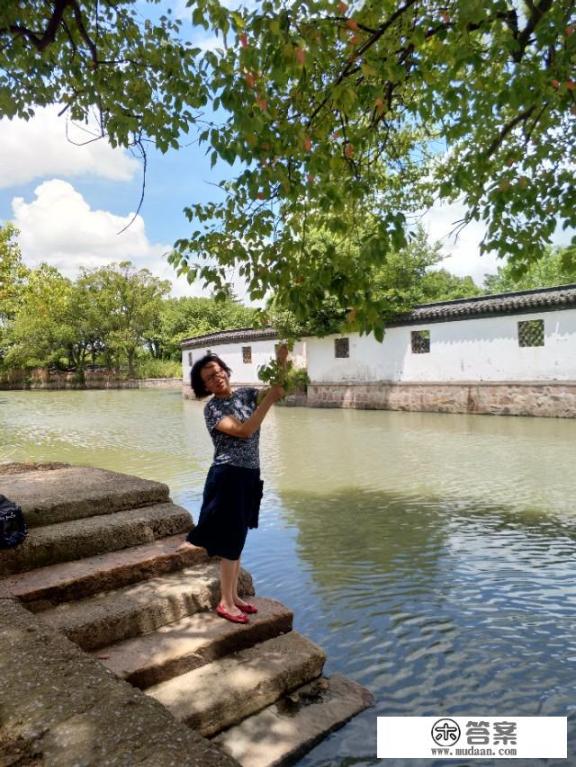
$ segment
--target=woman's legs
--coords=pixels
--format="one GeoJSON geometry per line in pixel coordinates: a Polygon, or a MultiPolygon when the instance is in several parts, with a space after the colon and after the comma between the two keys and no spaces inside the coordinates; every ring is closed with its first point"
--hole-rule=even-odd
{"type": "Polygon", "coordinates": [[[229,613],[233,615],[243,615],[236,605],[237,598],[237,584],[240,566],[240,560],[232,560],[221,558],[220,563],[220,576],[221,596],[220,605],[229,613]]]}
{"type": "Polygon", "coordinates": [[[234,591],[234,604],[242,610],[243,612],[251,614],[253,613],[257,613],[257,608],[244,600],[239,596],[238,591],[238,586],[240,567],[240,559],[237,559],[237,565],[235,578],[234,591]]]}

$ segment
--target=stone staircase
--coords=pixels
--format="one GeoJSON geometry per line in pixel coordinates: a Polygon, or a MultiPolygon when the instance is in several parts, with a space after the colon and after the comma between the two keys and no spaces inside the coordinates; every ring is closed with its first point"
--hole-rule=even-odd
{"type": "MultiPolygon", "coordinates": [[[[63,466],[46,471],[32,470],[13,474],[0,472],[0,492],[21,504],[31,530],[22,547],[0,554],[0,593],[12,595],[46,625],[66,636],[112,672],[166,707],[176,719],[213,742],[246,767],[270,767],[291,761],[371,703],[369,692],[343,677],[322,678],[325,653],[310,640],[292,630],[292,612],[273,599],[253,598],[260,611],[245,625],[232,624],[216,616],[213,610],[219,599],[218,564],[199,549],[177,550],[192,522],[187,511],[171,502],[167,485],[96,469],[63,466]]],[[[242,595],[255,594],[250,573],[241,571],[240,588],[242,595]]]]}

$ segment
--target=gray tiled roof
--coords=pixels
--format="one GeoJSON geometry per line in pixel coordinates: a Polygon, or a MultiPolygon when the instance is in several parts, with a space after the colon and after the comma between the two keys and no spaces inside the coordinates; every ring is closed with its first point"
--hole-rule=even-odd
{"type": "Polygon", "coordinates": [[[277,338],[277,332],[272,328],[247,328],[243,329],[220,331],[206,334],[186,339],[180,344],[183,349],[191,349],[204,347],[209,348],[211,343],[215,343],[220,344],[273,339],[277,338]]]}
{"type": "MultiPolygon", "coordinates": [[[[418,305],[411,312],[401,315],[387,323],[388,327],[447,321],[452,321],[502,315],[550,311],[576,307],[576,283],[557,287],[506,293],[418,305]]],[[[209,348],[211,342],[220,344],[273,339],[278,335],[273,328],[252,329],[248,328],[211,333],[184,340],[181,345],[183,349],[191,349],[203,347],[209,348]]]]}
{"type": "Polygon", "coordinates": [[[399,326],[404,325],[478,318],[499,315],[549,311],[576,307],[576,284],[557,287],[506,293],[435,303],[418,305],[409,313],[401,315],[389,322],[387,326],[399,326]]]}

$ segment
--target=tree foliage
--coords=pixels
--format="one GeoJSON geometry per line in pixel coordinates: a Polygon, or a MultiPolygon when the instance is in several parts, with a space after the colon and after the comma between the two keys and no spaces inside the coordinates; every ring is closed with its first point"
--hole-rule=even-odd
{"type": "Polygon", "coordinates": [[[21,252],[16,239],[18,232],[12,223],[8,223],[0,227],[0,328],[15,315],[22,290],[29,273],[27,267],[23,264],[21,252]]]}
{"type": "MultiPolygon", "coordinates": [[[[17,299],[0,326],[0,366],[28,368],[53,366],[75,370],[81,380],[88,363],[118,370],[127,365],[130,377],[146,370],[152,376],[161,375],[163,370],[173,370],[175,365],[161,364],[171,361],[180,365],[181,355],[180,343],[183,338],[224,329],[253,326],[255,311],[232,300],[222,301],[198,298],[167,298],[170,284],[155,277],[146,269],[137,269],[129,262],[83,271],[75,281],[67,279],[55,268],[44,264],[35,269],[27,269],[22,264],[18,248],[0,250],[0,271],[3,296],[17,287],[17,299]]],[[[0,243],[2,236],[13,229],[0,229],[0,243]]]]}
{"type": "Polygon", "coordinates": [[[73,343],[74,335],[73,309],[75,308],[72,298],[73,291],[71,282],[60,274],[56,268],[43,263],[39,268],[30,271],[27,281],[20,294],[18,308],[13,319],[7,327],[5,335],[5,354],[4,363],[8,367],[38,366],[56,364],[60,358],[66,356],[69,344],[73,343]]]}
{"type": "MultiPolygon", "coordinates": [[[[463,200],[467,211],[464,222],[481,219],[487,228],[482,250],[495,250],[522,267],[538,256],[558,225],[576,226],[575,191],[572,154],[576,136],[575,13],[573,0],[543,0],[539,2],[451,0],[438,3],[421,0],[369,0],[351,5],[325,0],[266,0],[250,11],[229,13],[226,20],[232,30],[222,51],[207,54],[215,106],[228,111],[224,124],[202,133],[214,160],[241,161],[243,168],[234,181],[225,183],[225,202],[190,206],[188,216],[197,226],[188,239],[180,240],[174,262],[213,282],[226,278],[226,267],[239,266],[257,297],[270,287],[287,297],[298,318],[327,295],[356,308],[362,328],[375,328],[383,317],[380,304],[368,305],[371,270],[404,245],[412,214],[438,198],[463,200]],[[357,239],[359,258],[339,260],[334,250],[314,248],[308,233],[319,229],[357,239]],[[217,254],[218,270],[208,261],[217,254]]],[[[221,7],[201,2],[211,28],[222,28],[221,7]]]]}
{"type": "MultiPolygon", "coordinates": [[[[294,338],[306,335],[319,336],[351,329],[360,330],[364,328],[365,306],[372,311],[376,306],[384,322],[401,313],[409,312],[416,304],[433,302],[477,295],[482,291],[470,277],[459,277],[451,274],[446,270],[437,268],[444,258],[439,242],[431,243],[424,229],[419,225],[404,247],[388,251],[377,265],[367,265],[366,290],[362,301],[358,300],[356,306],[345,305],[329,294],[318,304],[307,309],[305,321],[299,321],[292,311],[283,294],[276,295],[270,302],[264,315],[267,321],[277,329],[279,335],[284,338],[294,338]]],[[[360,265],[364,263],[360,244],[343,236],[342,240],[337,240],[327,232],[316,232],[309,236],[319,250],[330,242],[334,260],[348,260],[352,263],[360,265]]],[[[378,338],[382,338],[382,329],[377,325],[375,332],[378,338]]]]}
{"type": "Polygon", "coordinates": [[[551,287],[576,283],[576,262],[569,248],[548,248],[543,256],[531,264],[526,271],[519,272],[512,261],[498,268],[497,275],[486,275],[484,282],[486,292],[490,294],[504,292],[551,287]]]}
{"type": "Polygon", "coordinates": [[[487,228],[482,250],[494,250],[524,268],[541,254],[557,226],[574,228],[576,221],[573,151],[576,135],[576,14],[574,0],[362,0],[349,6],[344,0],[263,0],[254,8],[239,11],[215,0],[189,0],[193,23],[222,36],[222,48],[203,53],[182,41],[180,25],[166,15],[153,22],[138,15],[135,0],[100,3],[96,0],[36,0],[7,4],[0,9],[0,115],[29,117],[35,106],[59,102],[74,120],[83,120],[96,108],[100,130],[114,145],[143,147],[149,137],[162,151],[179,146],[182,136],[195,122],[213,163],[223,160],[238,169],[234,180],[223,182],[224,202],[190,205],[186,212],[194,226],[189,236],[178,241],[171,260],[177,269],[222,291],[233,268],[247,280],[253,300],[275,292],[301,321],[325,302],[354,307],[362,330],[381,328],[385,312],[370,290],[371,272],[406,244],[416,214],[437,199],[463,200],[466,212],[463,222],[482,221],[487,228]],[[344,234],[357,245],[356,258],[341,257],[332,240],[344,234]],[[198,121],[198,109],[210,103],[214,122],[198,121]],[[319,249],[310,232],[326,232],[326,245],[319,249]]]}
{"type": "Polygon", "coordinates": [[[128,374],[132,377],[135,373],[135,363],[138,350],[144,345],[149,330],[157,325],[163,299],[167,296],[170,290],[170,283],[164,280],[160,280],[145,269],[137,270],[129,261],[84,271],[80,285],[86,295],[93,299],[99,313],[100,326],[105,334],[105,348],[109,363],[114,359],[127,358],[128,374]]]}
{"type": "Polygon", "coordinates": [[[3,3],[0,8],[0,115],[29,119],[37,106],[59,104],[72,120],[83,122],[96,111],[97,115],[97,135],[107,136],[113,145],[143,147],[142,140],[152,139],[161,151],[177,147],[182,131],[186,132],[196,116],[196,110],[207,102],[207,89],[199,68],[198,50],[181,39],[181,22],[172,19],[170,11],[153,21],[145,18],[134,0],[116,0],[112,3],[89,0],[31,0],[24,3],[14,2],[3,3]]]}
{"type": "Polygon", "coordinates": [[[183,298],[170,298],[162,302],[157,324],[146,332],[146,342],[152,356],[161,359],[181,360],[181,342],[187,338],[221,330],[252,327],[255,322],[256,311],[230,299],[221,301],[211,298],[181,297],[183,298]]]}

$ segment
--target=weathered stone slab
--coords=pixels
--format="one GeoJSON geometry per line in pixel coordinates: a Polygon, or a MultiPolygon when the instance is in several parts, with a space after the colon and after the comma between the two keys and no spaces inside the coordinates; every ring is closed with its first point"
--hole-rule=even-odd
{"type": "Polygon", "coordinates": [[[21,505],[29,528],[98,515],[110,514],[117,511],[170,501],[168,485],[132,476],[90,467],[69,466],[46,471],[30,471],[15,474],[5,473],[0,474],[0,493],[21,505]]]}
{"type": "MultiPolygon", "coordinates": [[[[52,609],[39,613],[39,617],[53,628],[60,631],[85,650],[95,650],[122,640],[151,633],[162,626],[179,620],[198,611],[212,609],[219,601],[219,566],[217,562],[188,568],[172,574],[144,581],[116,590],[107,592],[73,603],[64,603],[52,609]]],[[[247,572],[241,571],[240,588],[246,593],[253,592],[251,579],[247,572]]]]}
{"type": "Polygon", "coordinates": [[[0,764],[22,767],[179,767],[238,767],[237,762],[198,734],[176,721],[165,708],[124,682],[114,677],[99,663],[85,654],[62,636],[40,623],[39,619],[12,600],[2,599],[0,605],[0,764]]]}
{"type": "Polygon", "coordinates": [[[246,625],[234,624],[219,617],[214,612],[201,612],[160,628],[152,634],[128,640],[96,651],[95,656],[115,674],[142,689],[182,674],[222,657],[291,630],[293,615],[284,605],[272,599],[252,598],[252,602],[258,607],[258,614],[250,616],[250,623],[246,625]]]}
{"type": "Polygon", "coordinates": [[[317,645],[301,635],[293,631],[285,635],[274,638],[211,663],[148,689],[147,694],[164,704],[178,720],[185,722],[205,736],[213,735],[273,703],[285,694],[321,675],[326,655],[317,645]]]}
{"type": "Polygon", "coordinates": [[[373,697],[367,690],[355,682],[340,675],[334,675],[328,679],[320,679],[302,687],[280,701],[216,736],[213,741],[229,753],[244,767],[279,767],[300,757],[334,730],[342,726],[351,718],[373,704],[373,697]]]}
{"type": "Polygon", "coordinates": [[[98,592],[105,591],[164,574],[207,561],[206,550],[192,547],[177,551],[184,539],[183,535],[176,535],[147,544],[82,559],[39,568],[5,578],[0,581],[0,590],[19,598],[30,610],[37,611],[54,606],[62,602],[88,597],[98,592]]]}
{"type": "Polygon", "coordinates": [[[151,542],[159,538],[184,533],[192,527],[192,521],[188,512],[184,509],[171,503],[165,503],[116,513],[111,515],[98,516],[32,529],[23,544],[14,549],[3,552],[0,561],[0,576],[6,576],[32,569],[118,550],[151,542]]]}

